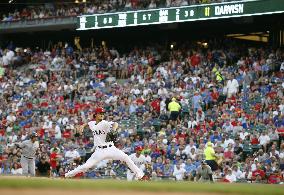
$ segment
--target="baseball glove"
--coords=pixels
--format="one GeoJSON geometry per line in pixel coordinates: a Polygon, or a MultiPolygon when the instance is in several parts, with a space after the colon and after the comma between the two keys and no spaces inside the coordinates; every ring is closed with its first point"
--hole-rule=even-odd
{"type": "Polygon", "coordinates": [[[116,131],[112,131],[108,133],[107,132],[106,141],[107,142],[113,142],[115,145],[118,141],[118,133],[116,131]]]}

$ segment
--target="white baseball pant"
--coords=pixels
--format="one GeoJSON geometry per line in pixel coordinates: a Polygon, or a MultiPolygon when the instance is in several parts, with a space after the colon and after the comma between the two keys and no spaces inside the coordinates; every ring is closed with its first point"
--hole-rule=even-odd
{"type": "Polygon", "coordinates": [[[135,180],[135,174],[129,170],[127,170],[127,176],[126,174],[127,178],[127,181],[131,181],[135,180]]]}
{"type": "Polygon", "coordinates": [[[79,166],[73,170],[65,174],[65,177],[72,177],[79,173],[83,172],[87,172],[88,170],[92,168],[96,165],[101,161],[107,159],[115,160],[119,160],[125,162],[130,169],[135,173],[135,176],[139,179],[143,177],[144,175],[143,171],[140,170],[134,163],[127,154],[126,154],[122,151],[118,149],[114,146],[112,145],[111,147],[103,148],[105,149],[99,148],[97,147],[95,151],[91,156],[86,162],[85,164],[79,166]]]}

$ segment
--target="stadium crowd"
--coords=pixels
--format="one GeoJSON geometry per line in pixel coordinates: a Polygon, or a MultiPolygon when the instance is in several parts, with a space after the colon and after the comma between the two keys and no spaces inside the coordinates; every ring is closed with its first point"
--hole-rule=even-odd
{"type": "MultiPolygon", "coordinates": [[[[121,129],[117,146],[128,154],[140,152],[147,158],[143,169],[153,180],[166,179],[195,181],[207,177],[200,167],[205,166],[209,172],[213,170],[214,181],[233,182],[244,182],[283,183],[284,159],[284,100],[283,93],[284,55],[283,50],[241,45],[231,40],[211,40],[205,44],[192,42],[178,43],[171,48],[164,47],[158,44],[132,48],[130,52],[122,53],[113,48],[108,48],[106,43],[100,46],[78,50],[69,45],[58,44],[49,50],[16,48],[12,43],[4,50],[0,50],[0,95],[2,100],[0,106],[0,174],[22,174],[19,162],[21,151],[14,143],[27,139],[33,130],[38,132],[40,147],[37,153],[37,175],[47,175],[53,177],[63,177],[65,172],[83,162],[90,157],[93,149],[93,140],[91,132],[87,128],[82,135],[77,132],[78,125],[88,121],[96,107],[103,107],[107,111],[105,119],[119,122],[121,129]],[[134,151],[138,146],[142,146],[142,151],[134,151]],[[211,164],[212,159],[218,167],[211,164]]],[[[109,177],[124,178],[127,170],[121,162],[105,160],[86,174],[77,175],[77,177],[96,178],[109,177]]]]}
{"type": "Polygon", "coordinates": [[[73,3],[44,4],[42,5],[34,4],[21,9],[17,9],[11,12],[1,14],[2,16],[0,19],[3,22],[21,21],[26,20],[40,19],[44,19],[56,17],[66,17],[77,16],[83,14],[98,14],[110,12],[122,11],[144,9],[150,9],[162,7],[173,7],[193,5],[212,3],[228,2],[233,0],[142,0],[102,0],[98,1],[88,1],[88,3],[79,3],[81,4],[73,3]]]}

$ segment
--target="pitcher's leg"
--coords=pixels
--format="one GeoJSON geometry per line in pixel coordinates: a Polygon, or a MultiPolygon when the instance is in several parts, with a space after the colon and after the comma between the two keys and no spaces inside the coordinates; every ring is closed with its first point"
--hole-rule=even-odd
{"type": "Polygon", "coordinates": [[[135,179],[134,178],[135,174],[133,173],[128,169],[127,172],[127,181],[131,181],[135,179]]]}
{"type": "Polygon", "coordinates": [[[105,159],[105,156],[101,150],[96,150],[92,155],[86,162],[85,164],[79,166],[73,170],[66,173],[65,176],[66,177],[72,177],[79,173],[84,172],[84,173],[88,171],[89,169],[93,167],[99,162],[104,159],[105,159]]]}
{"type": "Polygon", "coordinates": [[[119,160],[125,162],[126,162],[127,166],[131,169],[131,171],[135,173],[136,177],[139,179],[143,177],[144,175],[143,171],[137,167],[127,154],[126,154],[120,150],[115,147],[112,147],[112,156],[114,160],[119,160]]]}

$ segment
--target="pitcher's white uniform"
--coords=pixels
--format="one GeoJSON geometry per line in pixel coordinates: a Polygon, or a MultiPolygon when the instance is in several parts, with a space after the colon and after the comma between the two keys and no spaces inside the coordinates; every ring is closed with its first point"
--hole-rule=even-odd
{"type": "Polygon", "coordinates": [[[140,179],[144,176],[144,174],[134,163],[127,154],[126,154],[120,150],[115,147],[113,142],[106,142],[106,137],[108,132],[112,131],[112,126],[115,122],[110,122],[103,120],[96,124],[96,121],[92,121],[88,123],[88,125],[92,132],[94,137],[94,144],[96,147],[95,151],[92,155],[86,162],[85,164],[79,166],[73,170],[65,174],[65,177],[72,177],[79,173],[83,172],[87,172],[88,170],[92,168],[101,161],[107,159],[118,160],[126,162],[127,166],[132,170],[137,178],[140,179]]]}
{"type": "MultiPolygon", "coordinates": [[[[145,170],[145,164],[147,163],[146,158],[144,155],[140,154],[138,158],[136,155],[136,153],[134,153],[129,156],[131,159],[140,170],[143,171],[145,170]]],[[[130,181],[134,180],[135,178],[135,173],[132,171],[128,169],[127,172],[127,180],[130,181]]]]}

